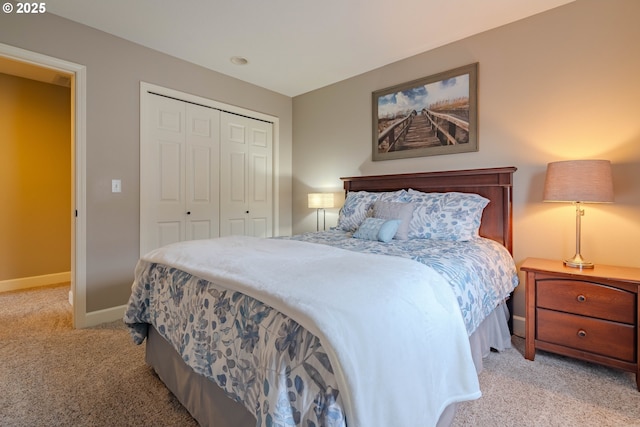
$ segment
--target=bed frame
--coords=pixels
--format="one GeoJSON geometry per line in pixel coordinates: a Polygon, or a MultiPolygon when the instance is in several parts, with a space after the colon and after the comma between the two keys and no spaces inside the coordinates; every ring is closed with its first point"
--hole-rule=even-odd
{"type": "MultiPolygon", "coordinates": [[[[446,192],[453,191],[475,193],[487,198],[491,201],[484,211],[479,234],[502,243],[511,253],[512,247],[512,175],[516,171],[515,167],[405,174],[370,176],[342,178],[345,191],[392,191],[411,188],[426,192],[446,192]]],[[[176,351],[151,326],[147,342],[146,362],[154,369],[161,379],[202,426],[221,427],[255,426],[255,418],[240,404],[229,399],[216,384],[198,375],[184,363],[176,351]]],[[[446,408],[437,426],[449,426],[455,415],[456,403],[446,408]]]]}
{"type": "Polygon", "coordinates": [[[481,236],[497,241],[503,245],[512,253],[512,199],[513,173],[518,169],[514,167],[416,173],[353,177],[343,177],[345,193],[352,191],[393,191],[411,188],[415,190],[426,192],[453,192],[476,193],[490,200],[483,213],[479,232],[481,236]]]}

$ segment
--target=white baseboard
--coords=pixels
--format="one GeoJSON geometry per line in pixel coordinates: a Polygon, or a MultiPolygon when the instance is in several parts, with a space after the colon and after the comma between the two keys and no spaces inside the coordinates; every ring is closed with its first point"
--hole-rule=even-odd
{"type": "Polygon", "coordinates": [[[525,330],[526,332],[525,323],[525,318],[520,316],[513,316],[513,334],[522,338],[525,338],[525,330]]]}
{"type": "Polygon", "coordinates": [[[127,305],[123,305],[121,306],[113,307],[101,310],[90,312],[86,314],[85,321],[84,325],[81,327],[90,327],[123,319],[126,309],[127,305]]]}
{"type": "Polygon", "coordinates": [[[12,291],[56,284],[66,282],[70,282],[71,278],[71,272],[62,272],[58,273],[36,276],[0,281],[0,292],[12,291]]]}

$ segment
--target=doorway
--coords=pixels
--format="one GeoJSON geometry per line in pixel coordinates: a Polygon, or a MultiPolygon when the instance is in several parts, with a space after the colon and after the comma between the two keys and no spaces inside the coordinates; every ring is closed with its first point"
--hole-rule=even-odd
{"type": "Polygon", "coordinates": [[[71,103],[70,123],[71,131],[71,205],[69,218],[71,222],[71,260],[70,277],[71,287],[70,300],[73,305],[72,315],[74,328],[82,328],[87,326],[86,302],[86,204],[84,186],[85,181],[86,113],[86,70],[84,66],[0,43],[0,58],[9,60],[27,66],[31,69],[43,71],[54,71],[70,79],[71,103]]]}

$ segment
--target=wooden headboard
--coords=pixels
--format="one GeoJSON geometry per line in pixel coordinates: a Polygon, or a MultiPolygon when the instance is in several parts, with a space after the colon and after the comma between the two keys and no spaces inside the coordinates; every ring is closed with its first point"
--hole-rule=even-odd
{"type": "Polygon", "coordinates": [[[481,225],[479,232],[481,236],[497,241],[505,246],[512,254],[512,199],[513,173],[518,169],[515,167],[497,168],[417,173],[353,177],[343,177],[345,192],[354,191],[392,191],[411,188],[423,192],[449,192],[453,191],[478,194],[490,200],[483,213],[481,225]]]}

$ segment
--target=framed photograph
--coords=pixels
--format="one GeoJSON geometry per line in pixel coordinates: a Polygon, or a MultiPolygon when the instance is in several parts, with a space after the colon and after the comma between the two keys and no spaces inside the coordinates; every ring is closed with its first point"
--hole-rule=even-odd
{"type": "Polygon", "coordinates": [[[373,123],[373,132],[372,157],[374,161],[478,151],[477,130],[477,84],[478,62],[427,77],[373,92],[372,97],[373,123]]]}

